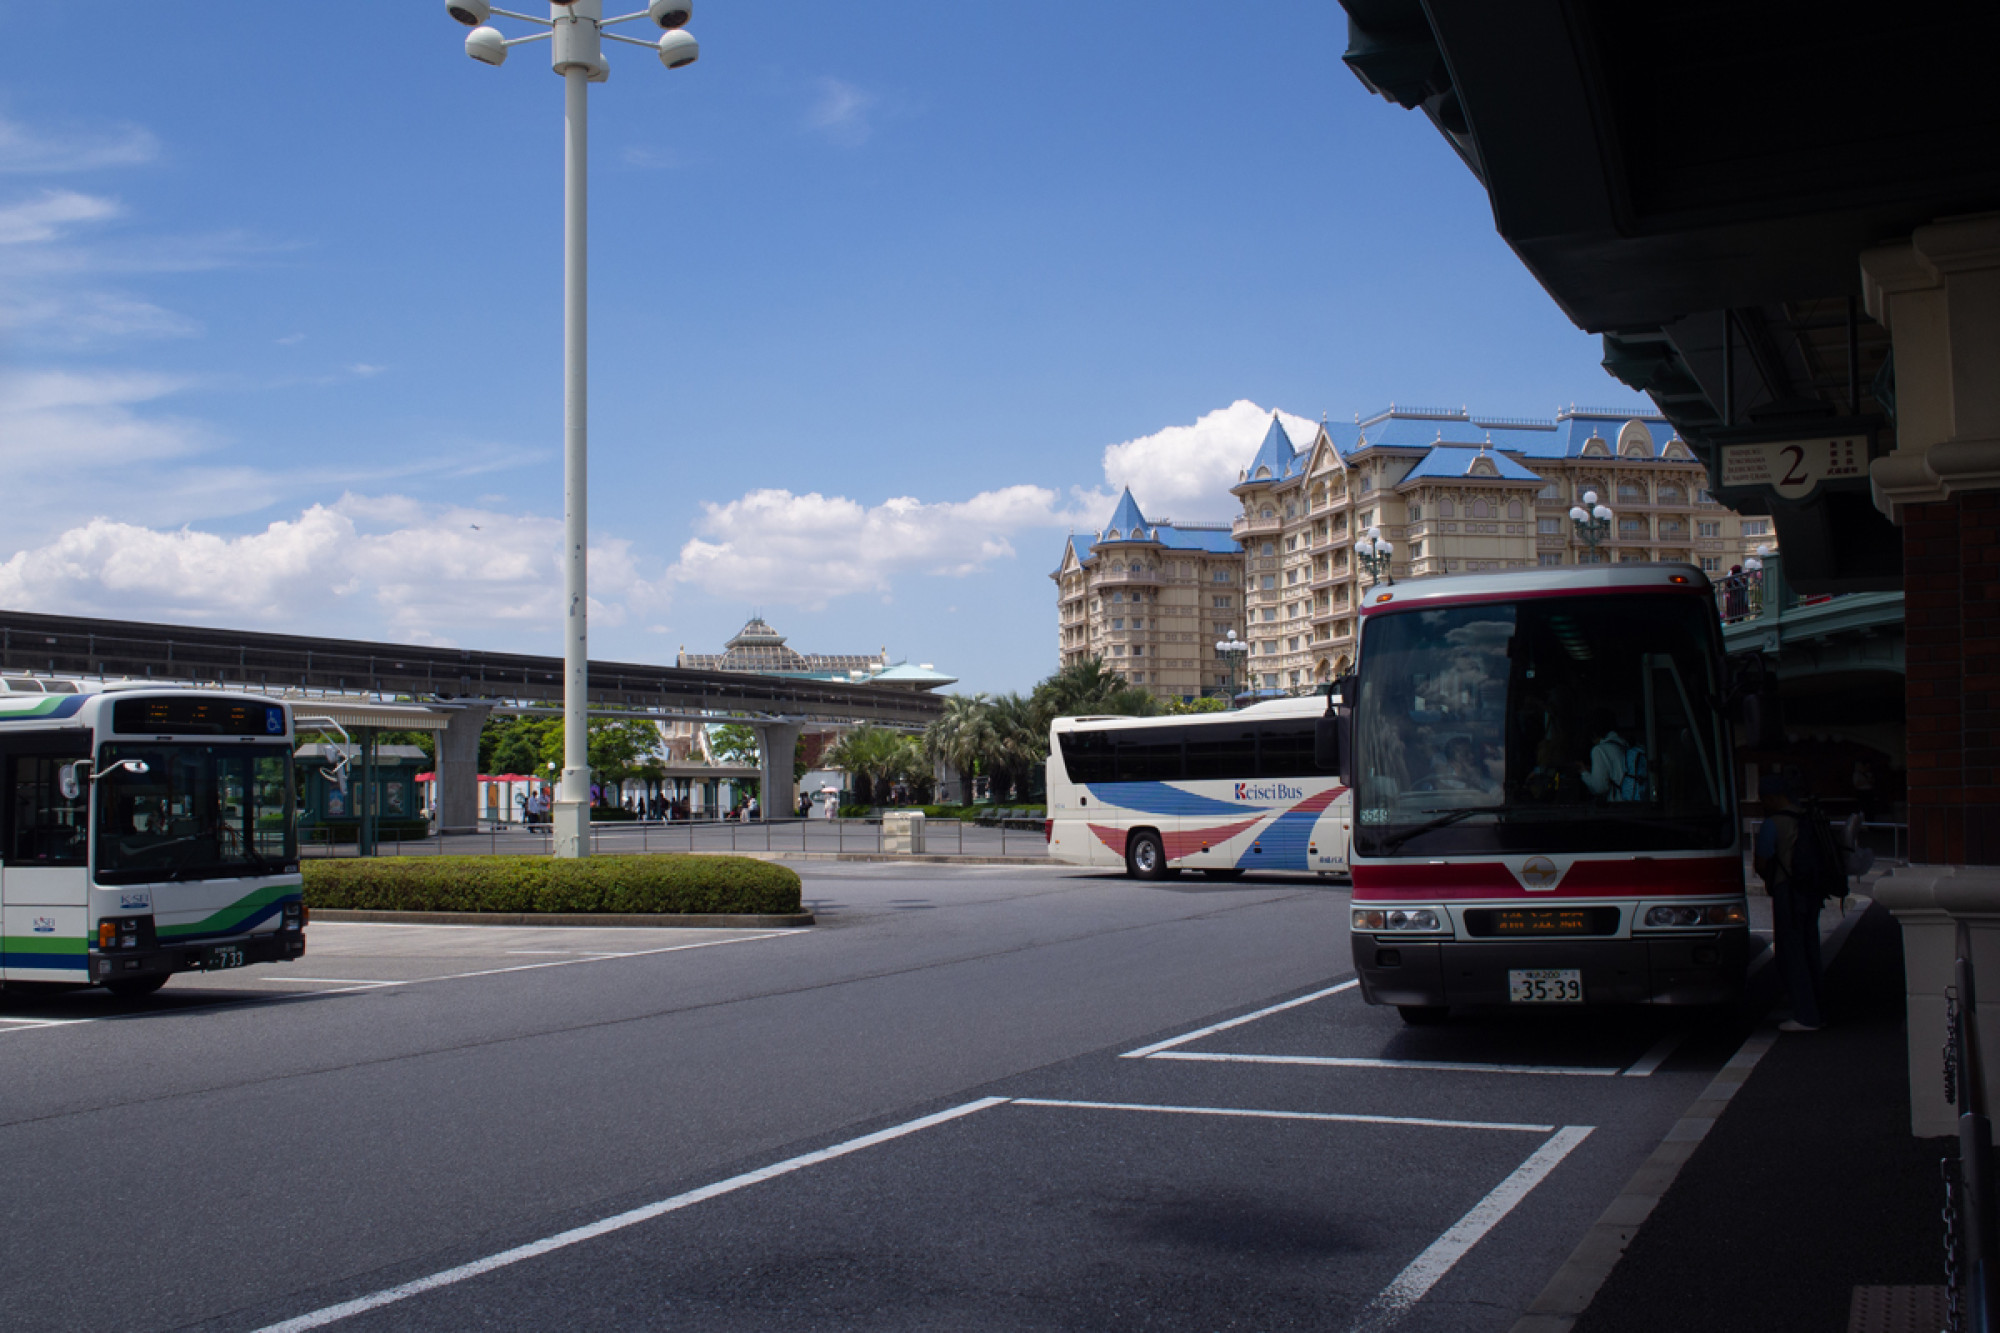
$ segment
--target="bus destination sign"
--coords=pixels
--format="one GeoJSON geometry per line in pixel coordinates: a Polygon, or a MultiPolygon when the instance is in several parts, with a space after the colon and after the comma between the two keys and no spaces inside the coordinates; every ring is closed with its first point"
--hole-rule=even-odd
{"type": "Polygon", "coordinates": [[[174,735],[283,736],[286,730],[285,709],[279,705],[183,696],[119,699],[113,705],[113,729],[120,734],[154,736],[174,735]]]}

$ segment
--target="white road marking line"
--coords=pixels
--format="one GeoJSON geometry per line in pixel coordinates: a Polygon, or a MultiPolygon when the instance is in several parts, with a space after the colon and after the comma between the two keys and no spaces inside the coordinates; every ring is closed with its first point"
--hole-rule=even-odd
{"type": "Polygon", "coordinates": [[[1189,1042],[1223,1031],[1351,989],[1358,985],[1358,979],[1351,979],[1343,983],[1179,1036],[1125,1053],[1121,1058],[1148,1058],[1189,1042]]]}
{"type": "Polygon", "coordinates": [[[1014,1098],[1011,1105],[1142,1112],[1301,1121],[1379,1124],[1405,1126],[1522,1132],[1544,1134],[1552,1132],[1556,1126],[1506,1122],[1485,1122],[1370,1114],[1302,1112],[1252,1109],[1031,1098],[1014,1098]]]}
{"type": "MultiPolygon", "coordinates": [[[[488,976],[626,958],[633,958],[716,946],[804,936],[806,931],[777,931],[728,939],[702,941],[603,957],[564,958],[551,961],[400,980],[374,980],[319,978],[274,975],[245,978],[257,982],[280,982],[289,981],[332,986],[338,989],[283,994],[247,987],[233,993],[240,996],[256,996],[265,1004],[313,1000],[336,995],[366,993],[381,989],[488,976]]],[[[81,1023],[109,1021],[108,1017],[70,1020],[26,1020],[32,1027],[0,1028],[0,1034],[81,1023]]],[[[185,1006],[184,1013],[212,1007],[208,1004],[185,1006]]],[[[492,929],[484,926],[467,929],[492,929]]]]}
{"type": "Polygon", "coordinates": [[[1596,1077],[1615,1076],[1621,1072],[1619,1068],[1546,1066],[1360,1057],[1338,1057],[1197,1052],[1162,1052],[1147,1058],[1171,1060],[1316,1066],[1324,1067],[1596,1077]]]}
{"type": "Polygon", "coordinates": [[[629,953],[616,951],[577,949],[515,949],[502,951],[507,955],[549,955],[599,957],[627,957],[629,953]]]}
{"type": "Polygon", "coordinates": [[[12,1032],[23,1032],[40,1030],[44,1028],[73,1025],[98,1021],[97,1019],[75,1019],[63,1020],[8,1018],[0,1019],[0,1023],[9,1024],[13,1026],[0,1027],[0,1036],[12,1032]]]}
{"type": "Polygon", "coordinates": [[[1685,1038],[1686,1032],[1673,1032],[1664,1036],[1633,1064],[1623,1071],[1625,1077],[1650,1077],[1673,1053],[1685,1038]]]}
{"type": "Polygon", "coordinates": [[[1005,1103],[1007,1098],[987,1097],[785,1160],[539,1240],[365,1296],[313,1311],[260,1329],[256,1333],[294,1333],[323,1326],[595,1238],[606,1235],[725,1194],[843,1156],[1005,1103]]]}
{"type": "Polygon", "coordinates": [[[1565,1126],[1406,1267],[1367,1307],[1352,1333],[1382,1333],[1411,1309],[1450,1269],[1590,1135],[1593,1126],[1565,1126]]]}

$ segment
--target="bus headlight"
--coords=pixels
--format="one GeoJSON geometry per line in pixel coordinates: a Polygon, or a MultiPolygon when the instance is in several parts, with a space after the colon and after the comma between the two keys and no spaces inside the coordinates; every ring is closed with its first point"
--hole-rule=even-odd
{"type": "Polygon", "coordinates": [[[1438,933],[1447,929],[1442,912],[1428,908],[1401,908],[1391,909],[1357,908],[1352,910],[1352,928],[1358,932],[1405,932],[1438,933]]]}
{"type": "Polygon", "coordinates": [[[1677,929],[1698,928],[1745,924],[1747,917],[1744,906],[1738,903],[1695,906],[1676,906],[1662,905],[1649,908],[1643,919],[1644,927],[1652,929],[1677,929]]]}

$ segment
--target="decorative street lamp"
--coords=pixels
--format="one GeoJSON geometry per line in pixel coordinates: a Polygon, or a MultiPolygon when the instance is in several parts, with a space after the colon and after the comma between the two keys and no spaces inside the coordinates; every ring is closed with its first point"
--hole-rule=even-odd
{"type": "Polygon", "coordinates": [[[1392,571],[1390,567],[1393,550],[1392,544],[1382,538],[1379,527],[1371,526],[1362,539],[1355,544],[1354,549],[1358,562],[1369,577],[1371,588],[1385,578],[1391,587],[1394,583],[1392,571]]]}
{"type": "Polygon", "coordinates": [[[1214,646],[1218,658],[1230,666],[1230,696],[1232,700],[1238,691],[1238,680],[1241,667],[1250,650],[1250,644],[1239,640],[1235,631],[1231,629],[1214,646]]]}
{"type": "Polygon", "coordinates": [[[1608,535],[1614,515],[1612,510],[1598,502],[1596,491],[1586,491],[1582,497],[1582,504],[1571,508],[1569,513],[1576,536],[1586,544],[1591,554],[1591,563],[1595,563],[1598,546],[1608,535]]]}
{"type": "Polygon", "coordinates": [[[564,760],[557,797],[551,816],[555,856],[575,858],[589,855],[587,572],[587,83],[606,81],[610,65],[600,49],[606,40],[655,50],[669,70],[693,63],[700,53],[696,40],[682,29],[691,16],[691,0],[654,0],[643,10],[604,20],[602,0],[551,0],[547,19],[493,7],[487,0],[445,0],[449,16],[473,29],[464,40],[467,55],[485,64],[500,66],[513,46],[549,39],[553,69],[565,81],[564,301],[564,383],[565,633],[564,760]],[[643,19],[663,31],[656,44],[603,31],[608,27],[643,19]],[[486,22],[496,15],[543,27],[546,31],[510,40],[486,22]]]}

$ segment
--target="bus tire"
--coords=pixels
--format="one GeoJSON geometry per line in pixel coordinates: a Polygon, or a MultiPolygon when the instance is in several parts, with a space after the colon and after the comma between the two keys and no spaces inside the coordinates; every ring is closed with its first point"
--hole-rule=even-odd
{"type": "Polygon", "coordinates": [[[143,998],[156,992],[163,987],[169,978],[168,973],[158,973],[144,977],[110,980],[103,983],[104,988],[117,998],[129,1000],[143,998]]]}
{"type": "Polygon", "coordinates": [[[1209,878],[1215,880],[1233,880],[1240,879],[1246,872],[1244,868],[1238,867],[1225,867],[1221,868],[1204,868],[1202,873],[1209,878]]]}
{"type": "Polygon", "coordinates": [[[1158,834],[1149,830],[1143,830],[1130,835],[1126,850],[1127,873],[1132,877],[1147,880],[1158,880],[1166,878],[1169,871],[1162,841],[1158,834]]]}
{"type": "Polygon", "coordinates": [[[1405,1024],[1413,1026],[1433,1026],[1442,1024],[1447,1020],[1449,1013],[1449,1005],[1397,1005],[1397,1009],[1400,1017],[1405,1024]]]}

